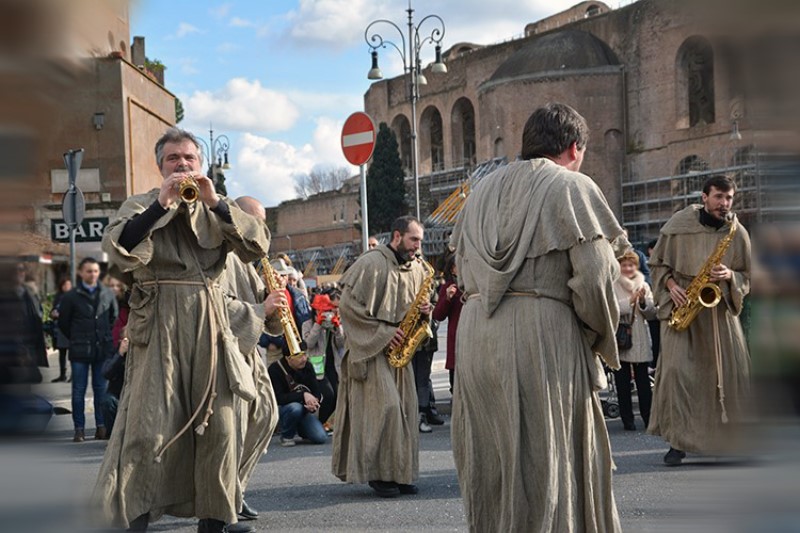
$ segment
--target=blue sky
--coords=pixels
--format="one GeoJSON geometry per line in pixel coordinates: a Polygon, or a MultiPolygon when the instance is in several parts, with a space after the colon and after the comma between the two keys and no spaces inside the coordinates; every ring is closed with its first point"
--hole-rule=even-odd
{"type": "MultiPolygon", "coordinates": [[[[350,167],[341,153],[339,141],[342,124],[350,113],[363,110],[363,96],[369,86],[366,74],[370,66],[369,48],[364,40],[364,30],[371,20],[386,18],[406,29],[408,0],[263,0],[215,1],[185,0],[134,0],[131,9],[131,36],[145,36],[147,57],[160,60],[167,66],[165,85],[183,101],[186,117],[180,125],[208,139],[209,123],[213,123],[215,135],[225,133],[231,140],[230,161],[234,168],[225,173],[230,196],[253,195],[269,207],[294,197],[294,176],[308,172],[316,165],[350,167]]],[[[432,12],[445,19],[444,49],[463,41],[489,45],[521,36],[525,25],[574,5],[577,0],[413,0],[415,23],[432,12]]],[[[381,50],[381,67],[386,78],[402,74],[401,55],[391,49],[381,50]]],[[[433,46],[423,47],[423,63],[433,61],[433,46]]],[[[387,39],[396,37],[389,29],[381,32],[387,39]]]]}

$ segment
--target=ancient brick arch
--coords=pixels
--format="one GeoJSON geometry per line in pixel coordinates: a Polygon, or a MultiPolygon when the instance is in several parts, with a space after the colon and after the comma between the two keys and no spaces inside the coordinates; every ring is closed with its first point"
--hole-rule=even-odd
{"type": "Polygon", "coordinates": [[[472,102],[466,97],[460,97],[455,103],[452,108],[451,115],[451,137],[452,161],[451,165],[456,167],[461,166],[470,167],[476,165],[476,145],[475,122],[475,111],[472,102]]]}

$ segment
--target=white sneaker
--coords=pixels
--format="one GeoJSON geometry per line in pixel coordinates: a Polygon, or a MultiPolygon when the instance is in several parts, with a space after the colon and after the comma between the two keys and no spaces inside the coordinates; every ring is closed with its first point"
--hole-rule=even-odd
{"type": "Polygon", "coordinates": [[[431,427],[427,422],[426,417],[424,413],[420,413],[419,416],[419,429],[420,433],[429,433],[433,432],[431,427]]]}
{"type": "Polygon", "coordinates": [[[294,439],[295,438],[288,438],[280,437],[280,440],[281,446],[285,447],[289,447],[297,445],[294,439]]]}

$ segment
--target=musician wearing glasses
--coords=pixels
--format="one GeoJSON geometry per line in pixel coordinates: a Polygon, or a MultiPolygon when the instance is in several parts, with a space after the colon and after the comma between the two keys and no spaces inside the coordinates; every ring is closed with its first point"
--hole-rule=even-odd
{"type": "Polygon", "coordinates": [[[223,293],[218,283],[229,252],[234,251],[245,262],[265,257],[269,243],[264,224],[241,210],[235,203],[216,194],[212,182],[201,173],[203,164],[199,144],[191,133],[171,127],[155,144],[156,161],[163,178],[162,187],[127,199],[106,231],[102,242],[116,276],[131,286],[126,381],[114,429],[100,469],[94,495],[106,518],[119,526],[145,531],[149,522],[165,514],[199,518],[199,533],[222,532],[228,523],[235,523],[241,501],[234,394],[245,395],[245,388],[233,380],[241,356],[230,331],[223,293]]]}
{"type": "Polygon", "coordinates": [[[713,176],[704,183],[701,204],[692,205],[674,214],[661,230],[659,238],[650,258],[654,295],[659,308],[658,316],[661,321],[661,354],[658,360],[649,433],[661,436],[671,445],[663,460],[669,466],[680,465],[688,452],[705,454],[724,453],[737,450],[736,422],[740,420],[749,395],[750,358],[739,317],[750,283],[750,242],[748,233],[731,211],[736,188],[733,181],[725,176],[713,176]]]}
{"type": "Polygon", "coordinates": [[[397,367],[390,363],[391,348],[400,349],[411,333],[400,327],[410,313],[427,318],[432,310],[427,294],[422,294],[422,288],[430,276],[421,262],[414,258],[421,247],[424,231],[422,224],[418,219],[409,216],[396,219],[392,226],[392,237],[389,245],[380,245],[362,254],[341,279],[342,294],[339,308],[345,333],[346,353],[342,361],[335,420],[332,465],[334,475],[349,483],[367,483],[381,497],[393,497],[403,494],[417,494],[415,482],[418,476],[418,440],[417,397],[413,372],[407,362],[397,367]]]}

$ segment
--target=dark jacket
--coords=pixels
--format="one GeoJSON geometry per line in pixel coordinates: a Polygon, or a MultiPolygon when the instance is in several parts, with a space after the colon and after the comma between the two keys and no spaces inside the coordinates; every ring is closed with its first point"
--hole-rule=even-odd
{"type": "Polygon", "coordinates": [[[290,380],[295,384],[304,385],[318,400],[322,401],[322,396],[320,392],[317,378],[312,365],[308,363],[300,370],[294,370],[288,363],[284,356],[280,360],[273,363],[269,366],[268,371],[278,405],[282,406],[295,402],[304,404],[303,391],[293,390],[290,384],[290,380]],[[287,372],[290,378],[287,378],[287,372]]]}
{"type": "Polygon", "coordinates": [[[86,290],[82,283],[78,283],[76,287],[67,293],[61,301],[58,325],[62,332],[69,340],[69,359],[74,362],[102,362],[113,353],[112,326],[118,314],[118,305],[113,292],[102,284],[98,284],[98,288],[92,293],[86,290]]]}
{"type": "Polygon", "coordinates": [[[118,399],[121,397],[122,390],[124,383],[126,358],[117,351],[113,356],[105,360],[102,367],[102,373],[108,382],[107,393],[112,395],[118,399]]]}

